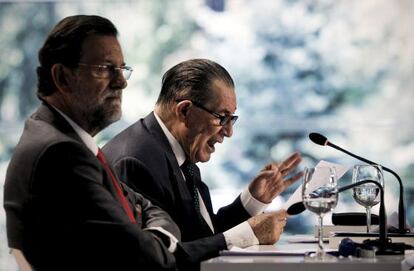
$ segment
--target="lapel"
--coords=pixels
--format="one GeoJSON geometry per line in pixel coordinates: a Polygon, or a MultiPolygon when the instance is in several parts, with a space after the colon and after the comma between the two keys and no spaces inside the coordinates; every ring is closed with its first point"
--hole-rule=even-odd
{"type": "MultiPolygon", "coordinates": [[[[135,217],[137,224],[142,225],[142,202],[138,201],[137,200],[135,192],[131,192],[125,184],[121,182],[111,164],[107,160],[107,162],[112,174],[114,175],[116,179],[119,184],[123,194],[127,200],[129,206],[133,212],[133,216],[135,217]]],[[[117,192],[111,179],[112,178],[102,165],[100,161],[97,158],[99,165],[102,169],[103,175],[103,182],[104,186],[108,189],[111,194],[120,208],[126,213],[117,192]]]]}
{"type": "Polygon", "coordinates": [[[60,131],[67,136],[68,136],[77,141],[83,144],[82,140],[81,139],[76,132],[72,127],[60,113],[56,111],[57,110],[45,102],[42,102],[42,103],[38,109],[31,117],[31,118],[41,120],[46,122],[49,123],[60,131]]]}
{"type": "MultiPolygon", "coordinates": [[[[61,114],[54,108],[45,102],[42,102],[39,108],[31,117],[35,119],[40,119],[46,122],[51,124],[64,134],[69,137],[83,145],[87,148],[87,147],[79,136],[73,128],[61,114]]],[[[120,207],[123,208],[117,195],[115,188],[112,183],[110,175],[106,171],[94,154],[91,152],[91,159],[95,158],[94,160],[99,168],[100,168],[103,175],[102,181],[104,186],[107,188],[110,193],[116,200],[120,207]]],[[[127,198],[129,203],[133,209],[136,215],[135,204],[133,199],[125,189],[125,187],[121,185],[124,194],[128,194],[127,198]]],[[[109,166],[111,170],[114,175],[119,181],[119,179],[116,175],[116,173],[110,164],[109,166]]]]}
{"type": "Polygon", "coordinates": [[[153,111],[144,119],[144,123],[153,137],[157,140],[156,141],[161,143],[165,151],[164,153],[168,161],[174,177],[172,181],[173,189],[177,192],[181,199],[185,201],[187,200],[191,200],[191,195],[186,185],[185,186],[185,181],[171,146],[168,140],[157,121],[155,117],[153,111]]]}
{"type": "MultiPolygon", "coordinates": [[[[195,210],[193,200],[184,179],[183,175],[171,146],[162,129],[156,119],[153,112],[144,118],[144,124],[153,137],[155,138],[157,142],[161,143],[165,151],[165,155],[168,161],[174,177],[171,181],[171,188],[174,190],[175,200],[181,202],[181,207],[184,211],[184,216],[181,218],[188,224],[198,224],[191,230],[198,230],[202,228],[210,234],[213,234],[210,228],[204,220],[200,223],[200,219],[193,219],[189,220],[188,217],[197,218],[199,217],[195,210]]],[[[202,184],[200,172],[196,165],[196,185],[203,199],[203,201],[206,206],[212,220],[213,218],[213,214],[211,202],[207,188],[207,194],[203,187],[208,187],[202,184]]]]}

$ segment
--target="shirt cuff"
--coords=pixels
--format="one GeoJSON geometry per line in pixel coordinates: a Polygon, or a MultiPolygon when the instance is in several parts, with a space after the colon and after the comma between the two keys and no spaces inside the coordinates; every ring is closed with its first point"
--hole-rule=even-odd
{"type": "Polygon", "coordinates": [[[242,248],[248,247],[254,245],[258,245],[259,241],[255,235],[251,227],[247,221],[245,221],[223,233],[226,242],[227,248],[227,249],[231,249],[234,246],[242,248]]]}
{"type": "Polygon", "coordinates": [[[247,187],[241,194],[240,196],[242,204],[248,213],[252,216],[253,216],[257,215],[261,213],[267,208],[269,204],[263,203],[253,197],[247,187]]]}
{"type": "Polygon", "coordinates": [[[173,235],[169,232],[163,228],[161,227],[150,227],[143,230],[154,230],[160,232],[169,238],[170,241],[168,249],[169,252],[174,253],[177,247],[178,239],[173,235]]]}

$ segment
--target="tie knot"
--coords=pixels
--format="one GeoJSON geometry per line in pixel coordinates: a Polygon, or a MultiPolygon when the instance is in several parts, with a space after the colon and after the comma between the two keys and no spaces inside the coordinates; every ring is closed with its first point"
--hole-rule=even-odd
{"type": "Polygon", "coordinates": [[[96,155],[99,161],[102,163],[106,164],[106,160],[104,155],[101,149],[99,147],[98,151],[97,155],[96,155]]]}
{"type": "Polygon", "coordinates": [[[193,177],[195,173],[195,165],[189,161],[188,160],[184,160],[186,161],[181,165],[180,169],[181,168],[184,173],[189,175],[189,176],[193,177]]]}

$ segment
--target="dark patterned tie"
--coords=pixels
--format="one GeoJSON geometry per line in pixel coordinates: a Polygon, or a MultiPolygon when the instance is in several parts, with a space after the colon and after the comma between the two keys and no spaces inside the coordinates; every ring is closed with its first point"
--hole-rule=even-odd
{"type": "Polygon", "coordinates": [[[184,175],[186,180],[186,184],[191,195],[192,196],[194,205],[196,212],[201,220],[202,222],[204,219],[200,212],[200,206],[198,193],[197,188],[195,183],[195,179],[196,165],[186,160],[180,167],[184,175]]]}

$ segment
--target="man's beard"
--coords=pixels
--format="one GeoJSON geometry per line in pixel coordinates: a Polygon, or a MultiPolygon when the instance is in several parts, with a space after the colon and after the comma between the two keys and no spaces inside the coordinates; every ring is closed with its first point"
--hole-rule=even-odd
{"type": "Polygon", "coordinates": [[[84,130],[93,136],[95,135],[111,124],[117,121],[121,118],[122,112],[121,108],[122,96],[122,90],[112,90],[103,98],[91,97],[91,95],[84,95],[82,91],[78,91],[74,92],[74,100],[77,101],[73,108],[74,114],[78,115],[78,119],[84,124],[80,126],[86,129],[84,130]],[[120,100],[112,100],[117,98],[120,100]]]}
{"type": "Polygon", "coordinates": [[[119,108],[108,108],[104,106],[100,106],[91,110],[83,116],[86,119],[91,130],[95,131],[95,133],[97,133],[101,131],[107,127],[111,124],[117,121],[121,118],[121,109],[119,108]]]}
{"type": "Polygon", "coordinates": [[[117,121],[121,118],[122,113],[120,105],[115,105],[105,99],[103,103],[97,105],[95,100],[89,103],[79,104],[74,110],[83,124],[81,125],[85,130],[87,132],[93,136],[95,135],[111,124],[117,121]]]}

